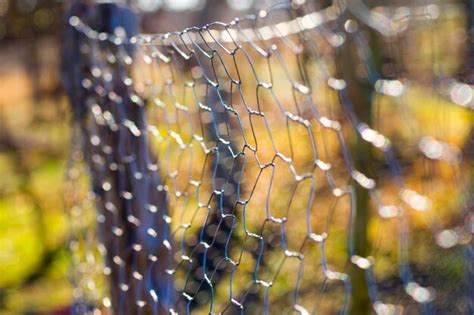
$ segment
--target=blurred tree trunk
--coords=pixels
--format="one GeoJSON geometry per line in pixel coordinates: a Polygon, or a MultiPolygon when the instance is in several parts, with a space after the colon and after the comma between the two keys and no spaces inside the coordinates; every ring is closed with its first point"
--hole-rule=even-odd
{"type": "MultiPolygon", "coordinates": [[[[370,126],[372,125],[372,103],[375,90],[373,83],[368,78],[371,74],[364,70],[362,58],[371,58],[376,69],[378,69],[378,55],[364,56],[361,49],[367,49],[368,53],[377,54],[379,50],[375,33],[361,23],[359,23],[359,30],[351,34],[346,33],[346,42],[337,49],[336,59],[339,75],[339,79],[343,79],[346,83],[345,93],[358,120],[370,126]],[[369,47],[360,47],[366,45],[369,47]]],[[[364,258],[369,255],[371,246],[368,237],[368,227],[370,215],[369,211],[370,205],[369,191],[354,181],[356,204],[356,213],[353,224],[353,254],[364,258]]],[[[371,305],[365,271],[349,261],[349,272],[352,286],[350,306],[350,314],[363,315],[371,313],[371,305]]],[[[372,145],[363,139],[357,134],[355,142],[350,145],[355,169],[369,177],[371,173],[370,165],[373,161],[372,145]]],[[[351,14],[347,13],[347,17],[354,19],[351,14]]],[[[340,97],[341,103],[348,101],[340,97]]]]}
{"type": "Polygon", "coordinates": [[[460,73],[461,81],[474,86],[474,0],[462,0],[462,4],[464,8],[466,23],[467,41],[467,45],[465,53],[466,61],[462,66],[460,73]]]}

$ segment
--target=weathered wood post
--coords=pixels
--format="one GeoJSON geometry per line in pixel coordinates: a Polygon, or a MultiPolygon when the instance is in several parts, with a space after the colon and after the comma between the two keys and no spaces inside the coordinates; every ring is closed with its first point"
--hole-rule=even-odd
{"type": "Polygon", "coordinates": [[[99,221],[97,229],[98,237],[105,250],[105,264],[108,275],[112,308],[115,314],[166,314],[175,302],[171,276],[165,272],[171,261],[172,256],[169,238],[169,225],[165,219],[167,212],[167,192],[158,189],[161,182],[157,158],[150,152],[145,111],[146,102],[135,96],[129,81],[134,48],[128,41],[138,30],[138,19],[130,9],[115,3],[94,3],[87,1],[75,1],[68,10],[65,21],[69,23],[65,32],[63,51],[63,79],[71,101],[74,123],[82,137],[82,150],[90,173],[92,190],[95,196],[97,212],[103,219],[99,221]],[[76,28],[79,20],[90,26],[97,32],[123,40],[121,44],[94,38],[76,28]]]}

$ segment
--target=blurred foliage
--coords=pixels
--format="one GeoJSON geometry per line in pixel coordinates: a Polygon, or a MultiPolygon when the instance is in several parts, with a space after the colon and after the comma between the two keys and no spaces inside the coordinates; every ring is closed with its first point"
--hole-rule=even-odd
{"type": "Polygon", "coordinates": [[[17,40],[20,38],[31,38],[36,36],[49,35],[58,31],[58,27],[60,20],[60,15],[61,1],[53,0],[0,0],[0,40],[17,40]]]}
{"type": "Polygon", "coordinates": [[[64,188],[65,169],[69,139],[68,135],[67,112],[66,102],[62,99],[47,99],[39,103],[31,99],[15,104],[0,104],[1,121],[0,156],[0,170],[3,175],[0,179],[0,246],[2,250],[0,256],[0,307],[23,312],[49,310],[60,305],[67,306],[70,302],[71,289],[66,276],[68,257],[65,246],[67,235],[67,218],[64,210],[61,192],[64,188]],[[19,109],[22,115],[21,120],[15,119],[19,109]]]}
{"type": "Polygon", "coordinates": [[[69,146],[69,109],[65,98],[60,91],[58,71],[58,43],[56,39],[60,14],[60,2],[44,0],[20,0],[16,1],[0,0],[0,62],[2,69],[0,76],[0,157],[0,269],[0,313],[11,314],[56,312],[70,307],[72,290],[67,276],[69,257],[66,247],[68,224],[61,193],[64,189],[65,169],[69,146]]]}

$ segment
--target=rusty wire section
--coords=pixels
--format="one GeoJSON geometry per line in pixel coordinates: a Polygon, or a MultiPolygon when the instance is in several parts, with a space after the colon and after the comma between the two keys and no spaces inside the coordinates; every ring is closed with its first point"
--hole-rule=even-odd
{"type": "MultiPolygon", "coordinates": [[[[436,38],[434,29],[442,16],[437,5],[364,13],[362,6],[350,11],[337,5],[315,13],[307,3],[300,6],[281,6],[227,23],[217,23],[162,35],[140,35],[131,39],[93,31],[76,16],[69,22],[81,35],[85,77],[81,82],[86,110],[77,127],[83,140],[76,161],[85,160],[92,178],[93,191],[87,199],[97,207],[97,234],[89,239],[86,225],[74,230],[72,248],[76,258],[76,296],[82,308],[112,308],[118,314],[170,312],[276,314],[284,312],[321,313],[348,312],[356,284],[350,275],[362,270],[371,307],[379,314],[442,310],[445,304],[467,312],[471,289],[462,282],[472,276],[472,206],[472,167],[463,150],[472,121],[472,89],[450,77],[453,72],[431,74],[439,64],[438,54],[427,64],[431,77],[419,78],[410,71],[413,48],[421,38],[436,38]],[[370,245],[364,256],[356,250],[355,221],[359,213],[356,186],[368,192],[369,204],[367,232],[370,245]],[[86,266],[97,265],[98,251],[104,259],[103,272],[109,279],[110,289],[100,289],[100,277],[86,266]],[[360,117],[360,101],[350,89],[358,84],[359,97],[372,92],[369,117],[360,117]],[[369,34],[378,38],[379,48],[369,45],[369,34]],[[356,167],[358,160],[366,155],[364,171],[356,167]],[[384,53],[386,61],[378,62],[374,56],[384,53]],[[390,68],[389,75],[382,75],[382,66],[390,68]],[[442,264],[447,256],[453,268],[442,264]],[[353,62],[347,62],[347,52],[352,53],[353,62]],[[429,98],[429,110],[421,108],[429,98]]],[[[71,221],[86,220],[79,206],[71,221]]],[[[80,178],[76,168],[72,177],[80,178]]]]}

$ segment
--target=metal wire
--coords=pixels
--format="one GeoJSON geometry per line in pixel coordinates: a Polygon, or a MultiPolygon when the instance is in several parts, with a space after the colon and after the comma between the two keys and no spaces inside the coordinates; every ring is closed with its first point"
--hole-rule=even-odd
{"type": "MultiPolygon", "coordinates": [[[[84,143],[80,144],[92,181],[93,200],[97,209],[97,243],[104,258],[104,273],[109,277],[109,293],[97,293],[86,299],[84,291],[98,290],[91,275],[86,290],[78,284],[77,294],[83,301],[101,298],[103,306],[113,309],[117,314],[174,312],[243,313],[348,313],[357,296],[358,281],[364,281],[372,310],[383,315],[415,310],[430,314],[441,307],[436,298],[452,297],[458,310],[467,312],[472,299],[467,290],[444,290],[446,283],[472,279],[469,257],[456,252],[451,261],[466,268],[467,272],[437,281],[436,262],[431,258],[457,247],[472,248],[472,169],[459,146],[442,140],[450,130],[429,129],[414,105],[418,85],[433,90],[404,69],[387,76],[377,55],[384,51],[400,69],[407,66],[397,44],[415,34],[434,36],[434,31],[425,31],[422,24],[435,25],[440,9],[429,5],[390,17],[355,6],[349,9],[336,5],[315,13],[307,3],[276,7],[226,23],[217,22],[163,35],[134,35],[119,27],[110,32],[95,30],[75,14],[68,21],[76,35],[81,63],[76,110],[76,124],[84,143]],[[378,226],[374,244],[360,253],[356,223],[364,211],[368,211],[366,234],[373,235],[372,226],[378,226]],[[454,195],[445,214],[436,214],[442,188],[454,195]],[[373,118],[372,109],[365,118],[360,97],[364,105],[384,109],[385,116],[373,118]],[[416,259],[416,246],[429,243],[432,253],[416,259]],[[371,27],[387,48],[369,46],[371,27]],[[360,209],[364,190],[370,199],[369,209],[360,209]],[[416,176],[420,163],[432,169],[416,176]],[[363,272],[364,278],[354,278],[354,268],[363,272]]],[[[433,120],[438,125],[453,126],[453,119],[472,119],[472,89],[452,79],[448,89],[452,99],[447,106],[442,86],[434,86],[442,118],[433,120]],[[462,111],[461,115],[449,115],[446,110],[462,111]]]]}

